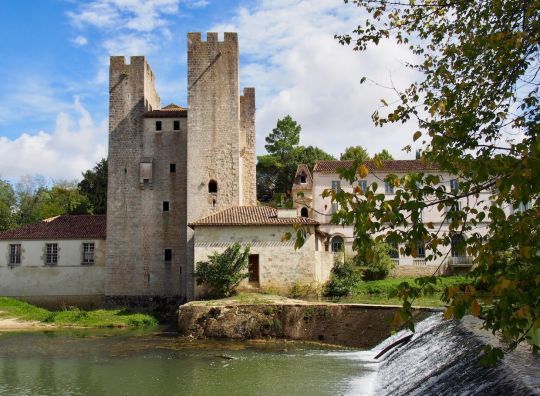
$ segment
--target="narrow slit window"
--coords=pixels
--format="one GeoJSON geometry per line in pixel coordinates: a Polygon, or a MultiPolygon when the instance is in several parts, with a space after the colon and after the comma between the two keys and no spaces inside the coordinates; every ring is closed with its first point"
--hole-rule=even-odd
{"type": "Polygon", "coordinates": [[[180,130],[180,121],[178,120],[174,120],[173,123],[173,130],[177,131],[180,130]]]}
{"type": "Polygon", "coordinates": [[[168,212],[170,208],[169,201],[163,201],[163,212],[168,212]]]}
{"type": "Polygon", "coordinates": [[[161,131],[162,129],[162,122],[160,121],[156,121],[155,125],[156,131],[161,131]]]}
{"type": "Polygon", "coordinates": [[[167,262],[171,262],[172,260],[172,249],[165,249],[164,252],[164,261],[167,262]]]}
{"type": "Polygon", "coordinates": [[[210,180],[210,182],[208,184],[208,192],[211,193],[217,193],[218,189],[217,182],[214,180],[210,180]]]}
{"type": "Polygon", "coordinates": [[[176,171],[176,164],[172,163],[170,165],[170,173],[175,173],[176,171]]]}

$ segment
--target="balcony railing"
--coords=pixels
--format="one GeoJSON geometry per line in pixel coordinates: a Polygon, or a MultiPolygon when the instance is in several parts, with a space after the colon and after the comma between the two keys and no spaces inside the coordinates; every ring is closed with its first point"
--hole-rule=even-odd
{"type": "Polygon", "coordinates": [[[473,264],[473,257],[465,256],[455,256],[457,257],[452,257],[448,259],[448,265],[450,266],[461,267],[459,266],[464,267],[472,266],[473,264]]]}
{"type": "Polygon", "coordinates": [[[413,260],[413,265],[420,266],[426,265],[426,263],[425,258],[416,258],[414,259],[413,260]]]}
{"type": "Polygon", "coordinates": [[[398,266],[400,262],[399,258],[391,258],[391,259],[395,266],[398,266]]]}

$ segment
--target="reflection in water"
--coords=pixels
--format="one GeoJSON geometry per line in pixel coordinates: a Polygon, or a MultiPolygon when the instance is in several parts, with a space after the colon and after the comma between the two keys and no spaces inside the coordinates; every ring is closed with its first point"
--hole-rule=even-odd
{"type": "Polygon", "coordinates": [[[505,359],[505,364],[497,368],[484,368],[477,365],[478,356],[483,344],[461,325],[455,322],[443,322],[438,314],[420,322],[411,343],[389,352],[381,361],[375,361],[373,356],[405,333],[400,332],[369,351],[354,352],[316,345],[282,341],[272,342],[242,342],[190,341],[170,335],[97,331],[0,334],[0,395],[206,395],[313,395],[486,394],[532,394],[540,392],[539,358],[529,355],[511,355],[505,359]]]}

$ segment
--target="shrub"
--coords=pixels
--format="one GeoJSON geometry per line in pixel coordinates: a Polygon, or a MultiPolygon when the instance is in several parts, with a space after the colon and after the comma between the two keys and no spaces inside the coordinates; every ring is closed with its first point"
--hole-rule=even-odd
{"type": "Polygon", "coordinates": [[[204,284],[208,289],[208,295],[212,298],[219,298],[228,297],[235,293],[235,289],[242,280],[248,277],[247,269],[248,265],[249,247],[246,247],[243,252],[240,243],[235,243],[229,247],[222,253],[215,253],[208,257],[208,261],[201,261],[197,263],[197,268],[195,273],[196,279],[198,285],[204,284]]]}
{"type": "Polygon", "coordinates": [[[394,264],[389,254],[390,250],[390,246],[385,243],[376,243],[373,247],[365,261],[366,262],[362,265],[363,273],[362,278],[367,281],[374,280],[380,280],[386,278],[390,272],[394,268],[394,264]]]}
{"type": "Polygon", "coordinates": [[[340,297],[350,295],[354,290],[356,285],[362,281],[362,273],[361,269],[352,258],[345,258],[342,262],[337,261],[333,267],[330,279],[325,288],[324,295],[328,297],[340,297]]]}

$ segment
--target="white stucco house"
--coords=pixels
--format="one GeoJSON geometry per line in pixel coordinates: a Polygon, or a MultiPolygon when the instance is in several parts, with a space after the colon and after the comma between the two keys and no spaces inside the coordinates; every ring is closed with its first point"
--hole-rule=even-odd
{"type": "Polygon", "coordinates": [[[5,296],[21,297],[27,300],[58,306],[64,304],[99,305],[104,292],[105,262],[106,215],[75,215],[73,216],[58,216],[11,230],[0,232],[0,295],[5,296]]]}
{"type": "MultiPolygon", "coordinates": [[[[292,193],[295,207],[299,216],[303,216],[315,220],[319,223],[319,230],[326,235],[326,249],[333,251],[345,250],[346,254],[353,254],[352,245],[354,239],[352,226],[345,226],[330,223],[332,215],[338,208],[338,204],[332,202],[330,197],[323,198],[322,194],[326,189],[343,190],[352,193],[354,188],[359,186],[363,191],[374,182],[378,184],[377,193],[383,193],[390,199],[394,197],[395,188],[384,181],[388,174],[394,174],[400,177],[412,173],[419,172],[440,175],[441,184],[445,185],[449,192],[459,181],[455,176],[441,171],[434,165],[418,160],[394,160],[382,161],[383,166],[379,168],[371,161],[364,162],[370,171],[366,178],[357,180],[352,184],[339,176],[339,170],[353,167],[353,161],[322,160],[316,162],[312,173],[305,164],[298,165],[292,189],[292,193]]],[[[433,267],[442,264],[443,270],[460,267],[468,268],[472,265],[473,259],[467,256],[462,249],[450,249],[446,257],[431,261],[425,261],[426,251],[421,245],[418,249],[417,257],[403,256],[399,250],[399,246],[395,246],[392,252],[392,257],[395,263],[399,268],[397,272],[404,274],[408,272],[413,274],[431,271],[433,267]]],[[[445,222],[445,209],[441,212],[434,206],[422,212],[422,219],[424,223],[433,223],[434,227],[447,230],[448,226],[445,222]]],[[[462,198],[459,204],[481,209],[489,200],[489,193],[484,193],[474,202],[462,198]]],[[[488,224],[486,215],[486,222],[478,224],[475,230],[482,233],[486,232],[488,224]]]]}

